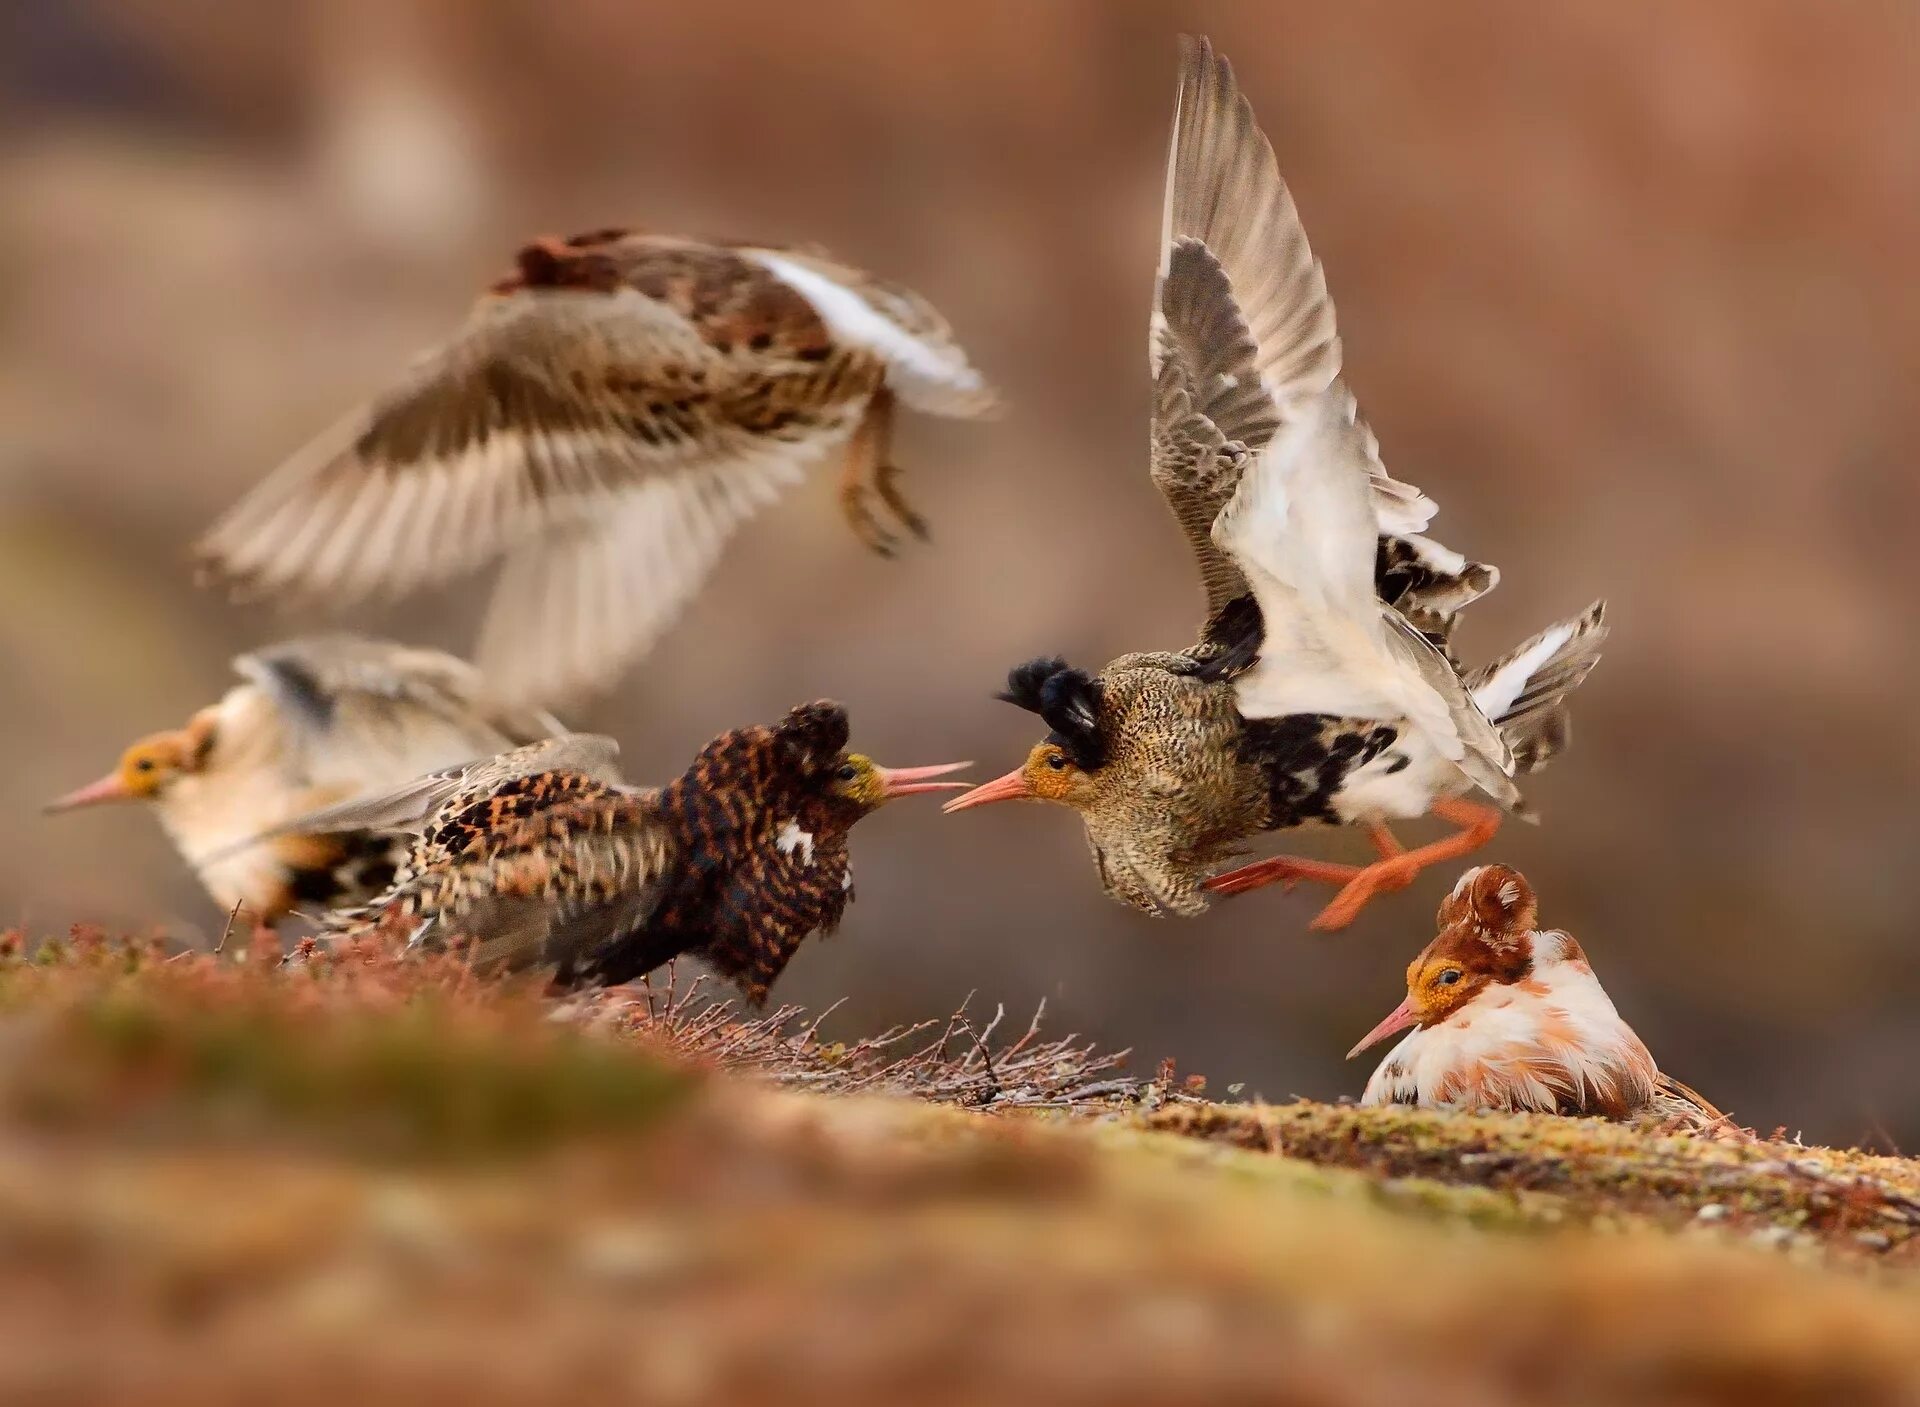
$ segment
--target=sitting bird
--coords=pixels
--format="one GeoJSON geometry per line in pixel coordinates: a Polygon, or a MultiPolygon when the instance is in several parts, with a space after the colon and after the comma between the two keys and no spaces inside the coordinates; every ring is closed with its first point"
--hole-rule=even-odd
{"type": "Polygon", "coordinates": [[[891,770],[848,750],[848,717],[842,705],[821,701],[795,708],[778,724],[735,729],[708,742],[681,776],[661,788],[633,788],[620,781],[612,740],[587,735],[558,739],[421,780],[399,791],[305,821],[405,828],[416,834],[408,861],[392,887],[359,910],[334,915],[327,930],[338,937],[401,929],[414,945],[437,947],[466,940],[477,968],[491,973],[550,967],[558,988],[630,982],[681,954],[697,955],[759,1004],[804,939],[836,930],[854,893],[848,854],[848,835],[855,822],[893,798],[964,786],[931,780],[968,763],[891,770]]]}
{"type": "Polygon", "coordinates": [[[224,582],[238,595],[348,603],[366,596],[396,597],[503,558],[477,655],[482,668],[526,697],[558,703],[609,687],[675,618],[713,568],[730,534],[817,461],[839,464],[841,507],[858,537],[885,556],[897,540],[875,515],[879,506],[921,538],[927,525],[901,495],[891,445],[896,403],[950,417],[986,414],[995,398],[940,314],[919,295],[814,251],[721,243],[611,228],[522,247],[515,272],[493,285],[450,341],[420,357],[401,380],[278,469],[208,531],[197,548],[203,579],[224,582]]]}
{"type": "Polygon", "coordinates": [[[1454,1109],[1546,1112],[1699,1127],[1727,1123],[1726,1116],[1688,1088],[1660,1073],[1647,1047],[1616,1011],[1576,940],[1564,931],[1539,929],[1536,895],[1518,872],[1497,863],[1467,870],[1438,908],[1439,935],[1408,966],[1406,999],[1348,1053],[1350,1058],[1389,1035],[1415,1026],[1387,1055],[1366,1086],[1361,1103],[1454,1109]]]}
{"type": "Polygon", "coordinates": [[[950,811],[1013,798],[1060,802],[1082,814],[1103,888],[1149,913],[1197,914],[1207,895],[1311,878],[1341,886],[1313,926],[1343,928],[1376,892],[1404,887],[1423,867],[1481,846],[1521,800],[1512,778],[1545,762],[1566,740],[1565,697],[1594,666],[1605,632],[1603,603],[1541,633],[1495,664],[1463,676],[1450,653],[1456,613],[1495,583],[1498,575],[1422,535],[1435,510],[1424,494],[1390,477],[1340,378],[1341,350],[1326,285],[1269,147],[1228,67],[1203,40],[1186,40],[1167,185],[1162,256],[1150,337],[1156,393],[1150,440],[1150,473],[1192,546],[1206,590],[1208,614],[1197,643],[1186,651],[1125,654],[1094,675],[1048,657],[1016,667],[1002,698],[1039,715],[1051,730],[1019,768],[948,803],[950,811]],[[1209,878],[1252,834],[1313,823],[1363,826],[1382,858],[1364,867],[1278,857],[1209,878]],[[1404,851],[1385,823],[1430,813],[1459,826],[1456,835],[1404,851]]]}
{"type": "Polygon", "coordinates": [[[395,780],[564,731],[551,714],[501,704],[473,665],[437,651],[343,635],[293,639],[237,657],[232,664],[242,681],[180,728],[153,734],[129,745],[112,774],[49,803],[50,812],[118,801],[146,801],[216,903],[268,929],[296,909],[362,901],[391,881],[400,854],[391,837],[359,827],[291,827],[283,823],[319,807],[389,789],[395,780]],[[255,844],[252,839],[277,826],[278,833],[255,844]]]}

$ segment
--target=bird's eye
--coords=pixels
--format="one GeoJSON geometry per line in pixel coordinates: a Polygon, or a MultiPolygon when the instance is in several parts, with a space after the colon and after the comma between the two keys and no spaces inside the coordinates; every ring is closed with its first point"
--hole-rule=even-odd
{"type": "Polygon", "coordinates": [[[1462,976],[1461,970],[1449,968],[1441,972],[1437,980],[1442,985],[1452,985],[1458,982],[1462,976]]]}
{"type": "Polygon", "coordinates": [[[135,764],[135,769],[140,772],[150,772],[154,769],[155,763],[150,759],[140,759],[135,764]]]}
{"type": "Polygon", "coordinates": [[[1047,762],[1049,767],[1055,770],[1063,770],[1067,765],[1067,760],[1062,754],[1055,753],[1048,755],[1047,762]]]}
{"type": "Polygon", "coordinates": [[[840,781],[847,782],[854,780],[857,774],[856,768],[851,764],[844,764],[837,770],[837,776],[840,781]]]}

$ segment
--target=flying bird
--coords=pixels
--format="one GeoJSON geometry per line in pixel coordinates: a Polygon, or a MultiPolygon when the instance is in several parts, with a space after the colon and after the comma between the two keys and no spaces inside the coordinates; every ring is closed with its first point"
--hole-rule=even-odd
{"type": "Polygon", "coordinates": [[[1093,675],[1050,657],[1014,668],[1002,698],[1039,715],[1051,730],[1019,768],[948,803],[948,811],[1017,798],[1063,803],[1081,813],[1104,890],[1150,913],[1197,914],[1214,893],[1313,879],[1341,886],[1313,925],[1343,928],[1375,893],[1404,886],[1425,866],[1476,849],[1522,801],[1512,778],[1544,763],[1567,739],[1564,699],[1595,665],[1606,632],[1603,603],[1536,636],[1491,666],[1463,675],[1451,652],[1457,613],[1497,583],[1497,573],[1424,535],[1436,508],[1424,493],[1386,474],[1376,441],[1340,380],[1341,346],[1326,285],[1272,153],[1229,69],[1204,40],[1185,40],[1149,345],[1155,400],[1150,437],[1150,473],[1192,548],[1206,592],[1207,616],[1196,644],[1185,651],[1127,654],[1093,675]],[[1364,867],[1278,857],[1209,877],[1252,834],[1313,823],[1362,826],[1382,857],[1364,867]],[[1431,814],[1455,824],[1455,835],[1405,851],[1386,823],[1431,814]]]}
{"type": "Polygon", "coordinates": [[[1438,908],[1438,936],[1409,964],[1406,999],[1349,1052],[1349,1059],[1391,1034],[1413,1027],[1380,1064],[1365,1088],[1362,1104],[1593,1115],[1619,1120],[1649,1117],[1661,1123],[1700,1128],[1727,1122],[1726,1116],[1690,1089],[1662,1074],[1644,1043],[1618,1014],[1574,937],[1560,930],[1539,930],[1537,897],[1521,874],[1501,864],[1468,869],[1438,908]]]}
{"type": "Polygon", "coordinates": [[[476,656],[482,668],[526,698],[558,702],[605,689],[670,625],[712,570],[732,532],[817,463],[838,465],[840,506],[858,538],[890,556],[902,530],[925,538],[926,522],[903,496],[891,449],[896,405],[950,417],[987,414],[995,399],[941,315],[919,295],[813,250],[707,242],[615,228],[525,245],[513,273],[491,286],[450,341],[422,355],[398,382],[280,467],[210,529],[196,548],[202,576],[241,595],[347,604],[368,596],[397,597],[502,559],[476,656]]]}
{"type": "Polygon", "coordinates": [[[849,721],[842,705],[823,701],[794,708],[778,724],[730,730],[708,743],[681,776],[659,788],[635,788],[621,781],[612,740],[586,735],[558,739],[426,778],[387,795],[317,818],[409,830],[415,836],[406,864],[390,889],[359,909],[334,915],[327,927],[333,937],[402,931],[414,946],[441,947],[465,939],[477,968],[490,973],[549,967],[559,988],[628,982],[685,953],[701,958],[758,1004],[805,939],[834,932],[854,894],[848,851],[849,831],[863,816],[899,797],[965,786],[932,780],[967,763],[890,770],[848,749],[849,721]]]}
{"type": "Polygon", "coordinates": [[[284,827],[291,818],[340,801],[385,791],[398,779],[564,731],[551,714],[500,703],[474,666],[442,652],[338,634],[289,640],[238,657],[232,663],[242,681],[179,728],[152,734],[129,745],[113,772],[48,804],[51,812],[111,802],[146,801],[215,902],[269,928],[294,910],[363,900],[391,880],[399,855],[390,837],[357,827],[284,827]],[[247,842],[276,826],[280,832],[256,844],[247,842]]]}

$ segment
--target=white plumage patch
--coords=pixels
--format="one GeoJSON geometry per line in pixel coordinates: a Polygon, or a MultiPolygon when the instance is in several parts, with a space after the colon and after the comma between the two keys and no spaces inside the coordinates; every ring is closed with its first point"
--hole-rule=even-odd
{"type": "Polygon", "coordinates": [[[1576,622],[1565,622],[1543,631],[1531,645],[1503,664],[1472,692],[1474,701],[1489,718],[1498,720],[1509,710],[1524,691],[1533,674],[1559,651],[1573,635],[1576,622]]]}
{"type": "Polygon", "coordinates": [[[812,865],[814,856],[814,838],[812,834],[800,829],[796,820],[788,819],[776,837],[776,846],[782,853],[790,855],[799,853],[804,864],[812,865]]]}
{"type": "Polygon", "coordinates": [[[937,412],[955,391],[972,398],[986,391],[982,378],[957,349],[920,339],[880,312],[862,296],[820,272],[768,250],[742,251],[807,300],[835,337],[848,344],[869,348],[887,363],[890,383],[910,403],[937,412]]]}

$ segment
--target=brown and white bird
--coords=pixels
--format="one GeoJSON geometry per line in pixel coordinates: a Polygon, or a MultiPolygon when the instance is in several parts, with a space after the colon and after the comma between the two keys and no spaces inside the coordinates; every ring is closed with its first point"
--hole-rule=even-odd
{"type": "Polygon", "coordinates": [[[1383,1061],[1367,1084],[1361,1103],[1469,1110],[1526,1111],[1656,1120],[1703,1127],[1726,1117],[1685,1086],[1662,1074],[1644,1043],[1621,1018],[1574,937],[1560,930],[1539,930],[1537,900],[1523,876],[1501,864],[1467,870],[1438,908],[1439,935],[1409,964],[1406,999],[1348,1053],[1350,1058],[1389,1035],[1413,1027],[1383,1061]]]}
{"type": "Polygon", "coordinates": [[[1082,814],[1104,889],[1148,913],[1204,910],[1206,895],[1313,878],[1341,886],[1314,926],[1339,929],[1377,892],[1404,887],[1423,867],[1483,845],[1521,798],[1512,778],[1545,762],[1566,740],[1565,697],[1592,669],[1605,633],[1603,605],[1546,630],[1493,665],[1463,677],[1450,652],[1456,612],[1493,586],[1498,575],[1422,535],[1436,509],[1420,491],[1391,478],[1340,377],[1341,347],[1325,282],[1269,146],[1227,66],[1204,40],[1186,40],[1167,184],[1161,260],[1149,341],[1156,394],[1150,441],[1150,473],[1192,546],[1206,591],[1208,613],[1197,643],[1186,651],[1126,654],[1093,676],[1053,657],[1013,670],[1004,698],[1039,715],[1052,730],[1021,767],[949,803],[949,811],[1012,798],[1061,802],[1082,814]],[[1279,857],[1210,878],[1210,870],[1257,832],[1312,824],[1360,825],[1383,857],[1365,867],[1279,857]],[[1431,813],[1460,827],[1452,837],[1404,851],[1386,824],[1431,813]]]}
{"type": "Polygon", "coordinates": [[[216,903],[269,927],[296,909],[362,900],[391,880],[398,856],[391,838],[362,828],[288,829],[256,845],[245,841],[315,808],[388,789],[398,780],[564,730],[545,712],[500,704],[474,666],[441,652],[342,635],[294,639],[237,657],[232,664],[242,681],[179,728],[154,734],[130,744],[113,772],[48,804],[51,811],[121,801],[146,801],[216,903]]]}
{"type": "Polygon", "coordinates": [[[640,789],[621,783],[611,740],[586,735],[557,739],[421,780],[392,794],[306,818],[306,824],[352,823],[411,829],[418,835],[395,885],[360,910],[336,915],[327,927],[335,936],[401,929],[412,943],[434,946],[469,939],[476,967],[491,972],[550,966],[558,986],[611,985],[635,979],[680,954],[698,956],[758,1003],[804,940],[836,930],[854,894],[847,839],[854,824],[892,798],[964,786],[931,780],[967,763],[890,770],[847,750],[848,718],[842,706],[826,701],[800,706],[773,726],[736,729],[711,740],[682,775],[663,787],[640,789]]]}
{"type": "Polygon", "coordinates": [[[503,558],[476,657],[488,675],[512,681],[516,696],[558,702],[607,687],[669,626],[711,571],[734,530],[817,463],[838,464],[842,510],[863,543],[890,556],[896,540],[875,509],[924,538],[927,525],[901,494],[891,448],[896,403],[943,416],[980,416],[995,400],[940,314],[919,295],[819,253],[612,229],[525,245],[514,273],[492,286],[451,340],[421,357],[403,379],[278,469],[207,533],[197,548],[204,575],[246,595],[348,603],[367,596],[395,597],[503,558]]]}

